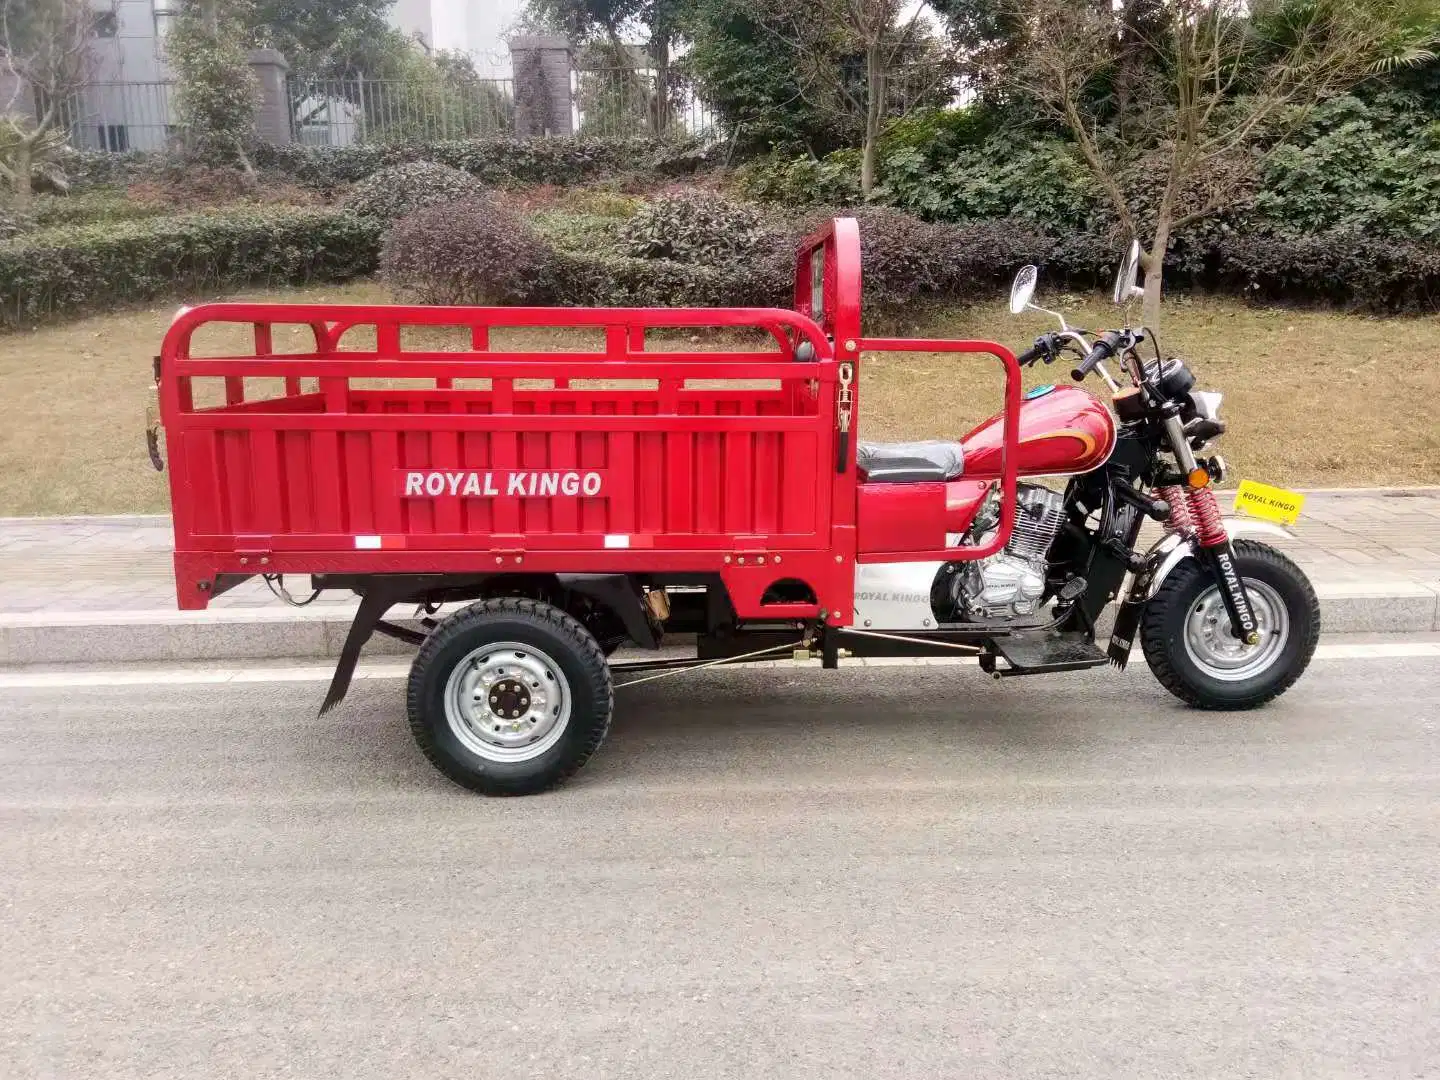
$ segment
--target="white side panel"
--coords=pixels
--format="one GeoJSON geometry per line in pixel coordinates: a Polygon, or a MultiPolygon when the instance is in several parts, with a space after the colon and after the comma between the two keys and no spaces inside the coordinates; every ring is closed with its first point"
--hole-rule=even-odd
{"type": "Polygon", "coordinates": [[[944,562],[914,562],[910,563],[857,564],[855,579],[855,626],[864,629],[891,630],[921,630],[934,627],[937,621],[931,607],[930,597],[933,584],[944,562]]]}

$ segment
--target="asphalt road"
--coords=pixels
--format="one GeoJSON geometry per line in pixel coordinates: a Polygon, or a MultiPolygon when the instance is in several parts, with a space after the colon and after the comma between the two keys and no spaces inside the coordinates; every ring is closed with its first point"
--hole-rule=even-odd
{"type": "Polygon", "coordinates": [[[925,668],[709,673],[629,692],[610,742],[572,785],[544,798],[486,801],[447,784],[417,754],[401,721],[400,683],[361,683],[341,712],[317,720],[318,684],[0,690],[0,1076],[23,1077],[707,1078],[1089,1076],[1420,1077],[1440,1074],[1440,667],[1429,658],[1321,662],[1281,704],[1245,717],[1191,713],[1170,700],[1143,668],[995,684],[968,670],[925,668]]]}

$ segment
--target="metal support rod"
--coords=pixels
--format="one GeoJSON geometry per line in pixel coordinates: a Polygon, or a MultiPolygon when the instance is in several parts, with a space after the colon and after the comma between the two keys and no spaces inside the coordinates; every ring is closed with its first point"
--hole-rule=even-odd
{"type": "Polygon", "coordinates": [[[792,651],[802,643],[798,641],[771,647],[750,653],[732,657],[725,657],[711,661],[699,662],[691,666],[663,671],[659,673],[615,685],[615,689],[628,687],[673,676],[700,669],[735,663],[784,650],[792,651]]]}

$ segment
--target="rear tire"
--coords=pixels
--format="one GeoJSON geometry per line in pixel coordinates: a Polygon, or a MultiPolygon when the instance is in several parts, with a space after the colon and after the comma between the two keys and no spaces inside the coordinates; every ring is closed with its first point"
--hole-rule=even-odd
{"type": "Polygon", "coordinates": [[[1194,707],[1215,710],[1242,710],[1258,707],[1285,692],[1306,670],[1315,650],[1320,630],[1319,602],[1308,578],[1290,559],[1267,545],[1243,539],[1234,541],[1235,567],[1245,584],[1265,637],[1256,646],[1242,646],[1230,636],[1228,617],[1211,574],[1194,558],[1185,559],[1172,571],[1145,609],[1139,634],[1144,654],[1155,677],[1174,695],[1194,707]]]}
{"type": "Polygon", "coordinates": [[[478,602],[444,621],[423,644],[412,666],[408,686],[408,715],[413,736],[423,753],[447,777],[466,788],[490,795],[523,795],[545,791],[561,784],[581,768],[604,741],[614,708],[610,671],[598,642],[576,619],[549,604],[527,599],[503,598],[478,602]]]}

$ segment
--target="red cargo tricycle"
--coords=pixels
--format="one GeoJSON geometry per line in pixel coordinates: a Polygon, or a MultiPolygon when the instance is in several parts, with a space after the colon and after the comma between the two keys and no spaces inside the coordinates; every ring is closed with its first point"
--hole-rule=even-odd
{"type": "MultiPolygon", "coordinates": [[[[406,696],[410,724],[422,751],[451,779],[487,794],[535,793],[567,779],[598,749],[610,724],[616,675],[654,677],[699,666],[797,655],[834,667],[845,657],[973,655],[996,678],[1127,664],[1136,636],[1152,670],[1171,692],[1199,708],[1251,708],[1282,694],[1308,666],[1320,627],[1315,593],[1284,555],[1245,536],[1283,530],[1267,521],[1223,518],[1213,489],[1225,466],[1208,448],[1223,431],[1218,394],[1200,392],[1186,363],[1163,357],[1146,329],[1088,333],[1064,322],[1020,357],[990,341],[866,338],[861,331],[861,246],[856,222],[839,218],[800,249],[793,309],[579,309],[219,304],[181,311],[167,335],[156,369],[173,501],[178,604],[192,610],[250,577],[310,576],[314,590],[348,590],[360,599],[324,708],[341,702],[363,645],[376,630],[418,645],[406,696]],[[994,357],[1005,371],[1005,410],[959,440],[880,444],[858,440],[861,357],[883,350],[994,357]],[[1021,366],[1069,355],[1076,382],[1094,373],[1109,389],[1109,405],[1075,385],[1022,389],[1021,366]],[[243,355],[197,355],[196,332],[217,324],[239,324],[253,344],[243,355]],[[665,636],[694,635],[694,656],[610,663],[621,645],[657,650],[665,636]],[[595,339],[586,351],[537,351],[530,328],[582,329],[595,339]],[[696,348],[699,328],[760,332],[765,350],[696,348]],[[1144,517],[1165,523],[1165,536],[1146,552],[1135,548],[1144,517]],[[1095,644],[1102,612],[1119,601],[1107,650],[1095,644]],[[419,629],[385,618],[400,605],[420,608],[419,629]],[[305,333],[303,352],[280,351],[278,331],[305,333]],[[223,402],[201,401],[198,379],[216,379],[223,402]],[[465,335],[459,352],[434,347],[440,331],[465,335]],[[1020,477],[1067,477],[1062,487],[1020,482],[1020,477]],[[522,327],[530,344],[504,345],[522,327]]],[[[1024,268],[1012,289],[1011,310],[1030,308],[1036,270],[1024,268]]],[[[1133,249],[1116,282],[1117,303],[1131,298],[1138,271],[1133,249]]]]}

